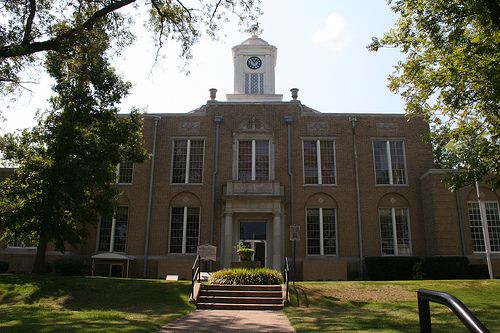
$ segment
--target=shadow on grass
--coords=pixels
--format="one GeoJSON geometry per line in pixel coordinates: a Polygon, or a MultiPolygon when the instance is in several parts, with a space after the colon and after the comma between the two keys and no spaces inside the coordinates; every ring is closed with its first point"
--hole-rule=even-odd
{"type": "Polygon", "coordinates": [[[159,280],[145,280],[79,277],[61,277],[50,275],[5,275],[0,277],[0,332],[152,332],[167,322],[189,312],[194,308],[188,301],[191,286],[187,283],[169,283],[159,280]]]}
{"type": "MultiPolygon", "coordinates": [[[[334,332],[419,332],[418,310],[416,296],[414,301],[372,302],[349,301],[319,294],[316,289],[298,286],[290,289],[290,295],[291,305],[285,308],[285,312],[297,332],[311,332],[315,331],[334,332]]],[[[434,333],[469,332],[458,319],[447,307],[437,304],[431,304],[431,313],[434,333]]],[[[473,313],[493,332],[500,326],[499,305],[488,303],[479,303],[474,305],[473,313]]]]}

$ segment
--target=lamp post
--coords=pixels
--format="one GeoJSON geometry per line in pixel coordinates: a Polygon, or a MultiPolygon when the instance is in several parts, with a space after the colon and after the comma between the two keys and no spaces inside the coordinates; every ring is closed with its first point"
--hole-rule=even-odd
{"type": "Polygon", "coordinates": [[[491,252],[490,242],[488,228],[485,209],[484,211],[481,201],[481,195],[479,189],[479,184],[477,180],[476,180],[475,184],[478,203],[479,208],[480,212],[481,223],[482,227],[483,237],[485,245],[485,250],[486,256],[489,275],[490,279],[493,279],[493,275],[492,270],[490,254],[491,252]]]}

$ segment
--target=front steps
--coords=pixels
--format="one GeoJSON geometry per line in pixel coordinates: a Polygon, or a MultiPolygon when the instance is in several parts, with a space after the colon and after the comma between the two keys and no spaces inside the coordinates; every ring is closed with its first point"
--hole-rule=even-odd
{"type": "Polygon", "coordinates": [[[208,285],[202,284],[197,302],[197,309],[213,309],[236,310],[279,310],[283,309],[282,285],[208,285]]]}

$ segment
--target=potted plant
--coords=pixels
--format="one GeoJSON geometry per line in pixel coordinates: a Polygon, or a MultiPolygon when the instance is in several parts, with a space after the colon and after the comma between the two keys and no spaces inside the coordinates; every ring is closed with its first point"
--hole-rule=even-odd
{"type": "Polygon", "coordinates": [[[241,261],[250,261],[254,253],[254,250],[248,247],[241,241],[239,241],[236,246],[236,251],[241,261]]]}

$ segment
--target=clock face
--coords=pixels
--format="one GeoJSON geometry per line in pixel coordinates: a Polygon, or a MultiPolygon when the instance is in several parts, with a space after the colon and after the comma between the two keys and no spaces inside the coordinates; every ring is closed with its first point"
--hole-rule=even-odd
{"type": "Polygon", "coordinates": [[[262,61],[259,57],[253,56],[249,58],[248,58],[247,62],[247,66],[251,69],[255,70],[261,67],[262,63],[262,61]]]}

